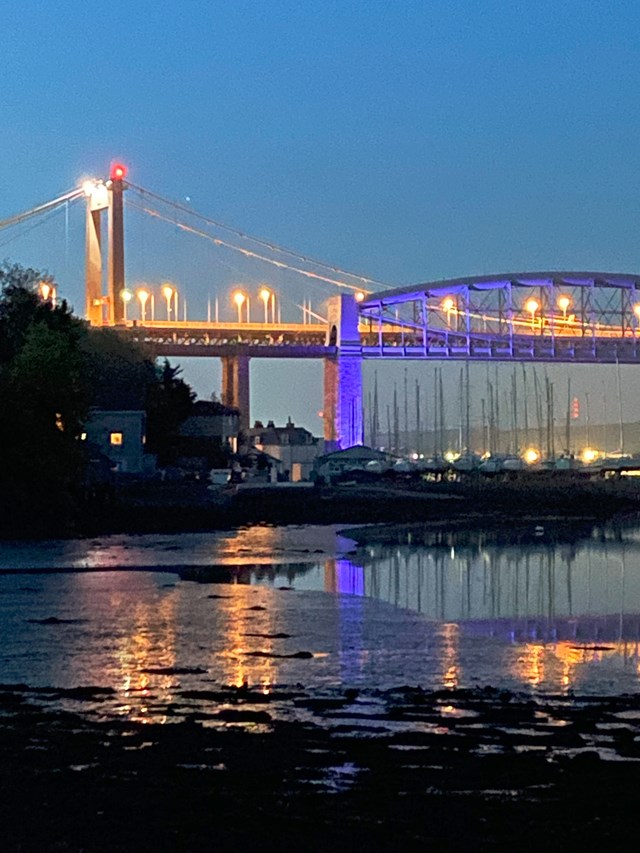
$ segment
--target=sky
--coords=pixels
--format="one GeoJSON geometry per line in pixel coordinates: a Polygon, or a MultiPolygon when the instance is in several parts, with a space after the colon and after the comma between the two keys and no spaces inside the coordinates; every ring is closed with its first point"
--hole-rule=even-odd
{"type": "MultiPolygon", "coordinates": [[[[112,161],[126,162],[132,182],[259,237],[393,285],[493,272],[581,269],[640,273],[640,148],[637,143],[640,114],[640,7],[636,2],[587,0],[380,2],[182,0],[8,3],[3,8],[2,133],[0,137],[0,219],[52,198],[90,176],[106,177],[112,161]]],[[[289,275],[262,268],[132,211],[127,213],[127,282],[174,280],[189,302],[189,319],[205,318],[207,299],[217,297],[228,311],[230,285],[241,280],[252,288],[265,279],[282,291],[283,308],[293,316],[303,298],[321,307],[322,292],[289,275]]],[[[0,232],[0,257],[50,270],[77,311],[83,311],[83,211],[75,207],[8,242],[0,232]]],[[[296,421],[320,434],[322,364],[268,361],[252,364],[252,418],[296,421]]],[[[186,360],[183,373],[203,398],[221,389],[218,361],[186,360]]],[[[376,367],[383,390],[403,382],[403,364],[376,367]]],[[[628,416],[640,416],[635,373],[625,370],[628,416]]],[[[579,394],[590,378],[575,368],[574,386],[579,394]]],[[[426,367],[412,364],[410,379],[433,376],[426,367]]],[[[612,382],[612,372],[602,367],[599,382],[612,382]]],[[[557,383],[565,382],[568,368],[557,368],[557,383]]],[[[370,387],[374,368],[367,364],[364,375],[370,387]]]]}

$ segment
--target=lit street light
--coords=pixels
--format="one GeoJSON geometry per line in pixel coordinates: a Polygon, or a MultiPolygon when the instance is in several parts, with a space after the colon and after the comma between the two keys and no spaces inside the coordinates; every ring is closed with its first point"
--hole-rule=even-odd
{"type": "Polygon", "coordinates": [[[140,303],[141,315],[141,322],[145,323],[146,317],[146,303],[149,298],[150,294],[146,289],[142,288],[137,291],[137,296],[140,303]]]}
{"type": "Polygon", "coordinates": [[[249,299],[247,295],[239,290],[234,292],[233,296],[233,300],[237,307],[238,313],[238,323],[242,323],[242,311],[245,301],[247,305],[247,322],[249,322],[249,299]]]}
{"type": "Polygon", "coordinates": [[[539,302],[534,298],[530,298],[525,304],[525,310],[531,313],[531,326],[533,332],[535,329],[535,314],[540,307],[539,302]]]}
{"type": "Polygon", "coordinates": [[[567,320],[567,311],[571,304],[571,298],[565,295],[561,295],[557,301],[558,306],[561,310],[563,314],[563,320],[567,320]]]}
{"type": "Polygon", "coordinates": [[[272,322],[275,322],[273,306],[275,298],[274,294],[267,286],[263,286],[259,293],[259,298],[263,301],[264,307],[264,321],[266,325],[269,322],[268,317],[269,313],[268,309],[270,301],[272,306],[272,322]]]}
{"type": "Polygon", "coordinates": [[[162,286],[162,293],[166,301],[167,305],[167,321],[171,321],[171,304],[175,290],[171,284],[167,283],[162,286]]]}
{"type": "Polygon", "coordinates": [[[442,309],[446,312],[447,316],[447,325],[450,326],[451,324],[451,314],[454,308],[455,303],[452,297],[448,296],[443,300],[441,305],[442,309]]]}
{"type": "Polygon", "coordinates": [[[127,309],[128,303],[132,300],[133,296],[132,292],[126,288],[121,291],[120,296],[122,300],[123,304],[123,318],[126,322],[127,318],[127,309]]]}

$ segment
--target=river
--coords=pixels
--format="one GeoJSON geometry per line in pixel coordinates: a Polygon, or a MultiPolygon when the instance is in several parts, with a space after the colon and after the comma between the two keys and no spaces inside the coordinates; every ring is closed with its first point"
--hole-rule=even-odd
{"type": "Polygon", "coordinates": [[[598,526],[577,537],[558,537],[533,524],[524,540],[485,533],[439,534],[425,544],[416,544],[409,527],[395,543],[358,545],[336,526],[252,527],[224,533],[107,536],[94,539],[3,543],[0,547],[0,683],[52,689],[99,685],[113,692],[92,710],[152,719],[165,713],[178,691],[202,691],[224,685],[247,686],[267,692],[297,683],[318,691],[351,688],[369,691],[407,684],[433,689],[485,686],[540,693],[613,695],[638,690],[640,674],[640,523],[598,526]],[[214,572],[197,578],[194,567],[215,567],[214,572]]]}

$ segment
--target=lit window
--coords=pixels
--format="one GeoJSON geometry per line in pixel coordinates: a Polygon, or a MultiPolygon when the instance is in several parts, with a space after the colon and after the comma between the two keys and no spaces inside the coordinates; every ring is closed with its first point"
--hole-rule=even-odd
{"type": "Polygon", "coordinates": [[[110,435],[110,444],[113,446],[121,446],[123,442],[123,434],[120,432],[111,432],[110,435]]]}
{"type": "Polygon", "coordinates": [[[86,441],[87,439],[87,434],[86,432],[82,432],[80,436],[80,440],[82,441],[86,441]]]}

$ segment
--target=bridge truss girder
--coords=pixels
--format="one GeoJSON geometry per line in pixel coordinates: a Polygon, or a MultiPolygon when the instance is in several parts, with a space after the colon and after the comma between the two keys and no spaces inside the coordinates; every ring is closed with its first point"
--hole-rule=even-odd
{"type": "Polygon", "coordinates": [[[563,273],[536,273],[523,275],[454,280],[395,290],[370,296],[360,307],[360,325],[363,356],[370,358],[466,358],[480,360],[517,360],[608,363],[617,361],[631,363],[640,362],[640,278],[614,274],[563,273]]]}

